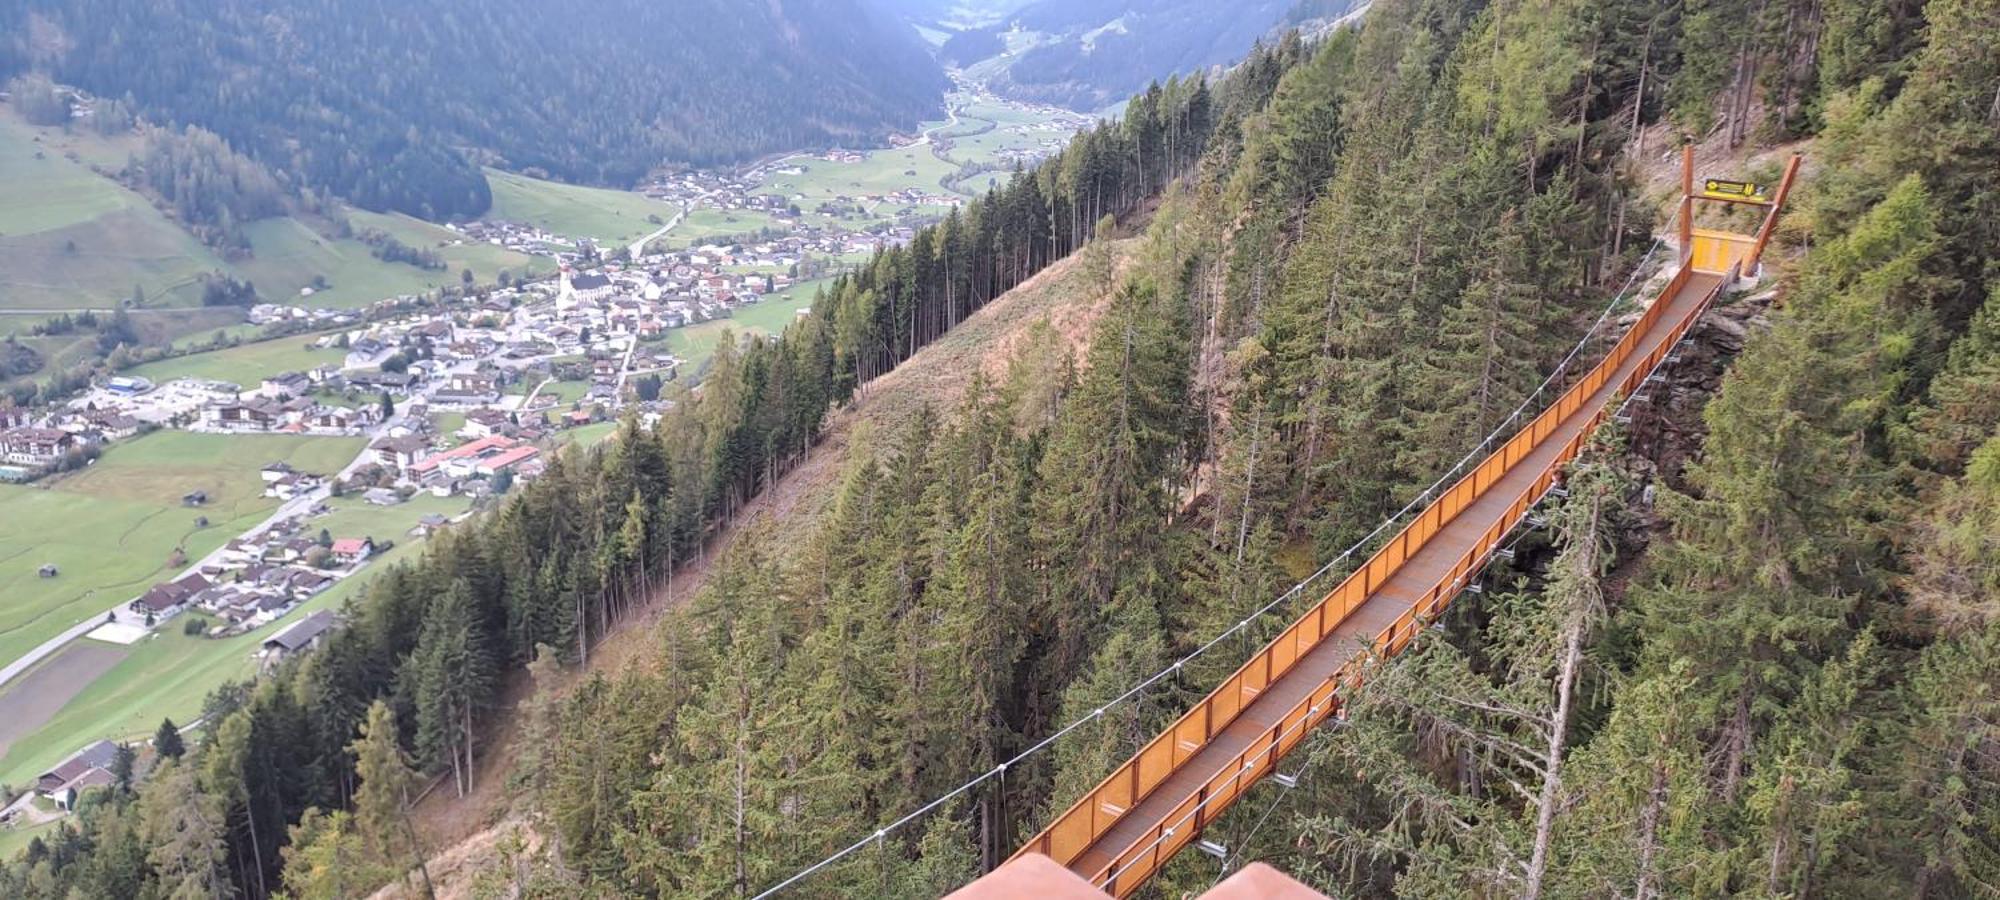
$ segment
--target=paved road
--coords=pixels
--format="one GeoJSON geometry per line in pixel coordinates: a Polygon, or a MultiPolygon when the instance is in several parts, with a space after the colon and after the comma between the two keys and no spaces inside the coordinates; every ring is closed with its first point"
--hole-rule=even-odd
{"type": "MultiPolygon", "coordinates": [[[[683,220],[691,208],[691,204],[681,206],[678,212],[656,231],[641,238],[628,247],[629,258],[636,260],[644,255],[644,249],[647,244],[667,234],[683,220]]],[[[703,199],[708,195],[704,194],[696,200],[703,199]]]]}

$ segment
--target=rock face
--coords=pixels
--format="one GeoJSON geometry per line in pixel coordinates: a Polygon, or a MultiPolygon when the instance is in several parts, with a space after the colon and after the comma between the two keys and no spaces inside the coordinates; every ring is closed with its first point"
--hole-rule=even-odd
{"type": "Polygon", "coordinates": [[[1690,491],[1684,477],[1687,464],[1699,455],[1708,431],[1701,412],[1720,386],[1728,367],[1751,335],[1769,326],[1765,314],[1776,295],[1772,291],[1746,297],[1725,297],[1697,322],[1678,352],[1679,360],[1664,365],[1665,385],[1654,389],[1648,402],[1632,404],[1626,467],[1645,484],[1634,526],[1651,532],[1661,526],[1650,503],[1661,483],[1678,491],[1690,491]]]}

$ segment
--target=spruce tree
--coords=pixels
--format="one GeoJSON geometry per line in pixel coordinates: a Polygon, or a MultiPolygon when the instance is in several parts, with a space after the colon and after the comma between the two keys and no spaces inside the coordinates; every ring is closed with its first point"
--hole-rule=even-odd
{"type": "Polygon", "coordinates": [[[164,759],[177,759],[185,753],[186,748],[177,726],[169,719],[163,719],[156,731],[152,743],[157,755],[164,759]]]}

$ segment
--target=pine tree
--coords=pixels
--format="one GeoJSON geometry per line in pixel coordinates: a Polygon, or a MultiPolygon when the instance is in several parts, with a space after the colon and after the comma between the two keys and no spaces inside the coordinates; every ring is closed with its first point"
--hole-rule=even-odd
{"type": "Polygon", "coordinates": [[[169,719],[163,719],[153,738],[153,746],[158,756],[164,759],[179,759],[185,752],[186,748],[177,726],[169,719]]]}

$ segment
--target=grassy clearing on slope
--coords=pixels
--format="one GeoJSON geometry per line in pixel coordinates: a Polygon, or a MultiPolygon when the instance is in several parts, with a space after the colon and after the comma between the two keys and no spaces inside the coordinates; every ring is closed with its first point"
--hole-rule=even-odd
{"type": "MultiPolygon", "coordinates": [[[[161,344],[179,341],[209,341],[215,334],[240,335],[255,333],[256,327],[240,321],[242,312],[233,308],[190,308],[143,309],[132,312],[129,318],[145,344],[161,344]]],[[[0,312],[0,335],[15,335],[18,341],[40,353],[44,364],[40,371],[10,378],[0,378],[0,385],[16,381],[39,381],[76,364],[94,360],[98,357],[97,332],[79,331],[63,335],[36,337],[28,335],[33,327],[52,318],[49,314],[0,312]]]]}
{"type": "Polygon", "coordinates": [[[541,180],[493,169],[486,170],[494,201],[488,218],[530,224],[560,235],[590,238],[612,244],[627,242],[656,230],[660,226],[647,220],[650,215],[667,222],[679,208],[632,192],[586,187],[541,180]]]}
{"type": "Polygon", "coordinates": [[[461,282],[459,269],[427,270],[410,264],[386,262],[374,256],[371,247],[355,239],[333,240],[319,234],[297,219],[275,218],[252,223],[244,228],[252,243],[253,256],[234,265],[236,272],[254,282],[264,299],[285,303],[302,302],[301,289],[311,286],[315,278],[324,278],[329,286],[302,300],[314,306],[335,307],[358,307],[401,295],[416,294],[461,282]]]}
{"type": "Polygon", "coordinates": [[[233,436],[159,432],[112,446],[95,466],[45,487],[0,485],[0,659],[11,660],[64,629],[142,591],[175,572],[168,558],[178,546],[191,562],[261,521],[278,503],[261,496],[260,466],[281,459],[308,471],[331,472],[359,452],[362,439],[277,436],[233,436]],[[198,510],[181,506],[180,495],[196,489],[208,492],[212,502],[198,510]],[[37,575],[41,564],[57,564],[60,575],[46,579],[37,575]],[[205,516],[211,525],[197,529],[196,516],[205,516]]]}
{"type": "Polygon", "coordinates": [[[253,257],[228,264],[151,205],[149,200],[105,175],[143,145],[138,135],[109,138],[87,132],[30,126],[9,110],[0,107],[0,260],[0,309],[105,308],[131,297],[135,285],[145,292],[149,306],[198,306],[200,274],[224,270],[253,281],[268,301],[291,302],[319,276],[331,284],[311,300],[317,305],[354,306],[459,283],[463,269],[471,269],[479,283],[493,283],[503,268],[517,275],[545,273],[551,263],[488,244],[460,243],[453,232],[405,216],[352,212],[355,225],[386,230],[407,244],[437,250],[449,266],[441,271],[382,261],[361,241],[327,239],[296,218],[270,218],[245,225],[253,257]]]}
{"type": "Polygon", "coordinates": [[[197,297],[190,289],[197,274],[222,266],[210,251],[152,207],[145,198],[89,168],[125,145],[84,134],[29,126],[9,109],[0,110],[0,260],[0,309],[70,309],[109,306],[130,297],[136,284],[158,305],[191,305],[197,297]]]}
{"type": "Polygon", "coordinates": [[[351,208],[345,213],[355,229],[370,228],[382,231],[410,246],[437,252],[448,264],[447,273],[455,279],[467,267],[473,271],[477,282],[483,284],[495,283],[503,270],[515,276],[544,274],[554,270],[554,261],[546,257],[524,254],[491,244],[467,240],[456,232],[400,213],[376,213],[351,208]]]}
{"type": "Polygon", "coordinates": [[[308,346],[311,339],[305,336],[290,336],[148,363],[134,368],[128,373],[150,379],[157,383],[181,377],[189,377],[234,383],[245,389],[255,389],[265,377],[288,371],[302,371],[322,365],[340,365],[346,352],[336,348],[312,348],[308,346]]]}
{"type": "Polygon", "coordinates": [[[83,165],[65,158],[62,151],[11,116],[0,116],[0,233],[14,235],[35,233],[82,223],[124,208],[137,201],[136,197],[83,165]]]}
{"type": "Polygon", "coordinates": [[[34,838],[39,837],[46,839],[52,836],[61,819],[53,819],[48,821],[31,825],[19,825],[0,828],[0,859],[11,859],[27,848],[34,838]]]}

